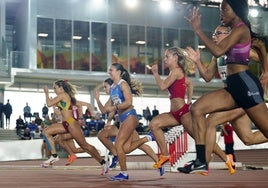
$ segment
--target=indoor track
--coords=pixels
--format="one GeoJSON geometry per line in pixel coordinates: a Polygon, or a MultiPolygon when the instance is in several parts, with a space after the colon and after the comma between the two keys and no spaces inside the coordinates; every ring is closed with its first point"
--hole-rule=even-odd
{"type": "MultiPolygon", "coordinates": [[[[185,174],[174,172],[166,172],[164,176],[160,177],[157,171],[151,168],[143,168],[133,165],[135,163],[139,164],[139,161],[150,163],[150,158],[146,156],[128,156],[127,160],[132,167],[129,170],[130,179],[128,181],[120,182],[115,182],[108,179],[109,175],[116,175],[119,169],[117,168],[109,172],[107,176],[100,175],[101,168],[96,161],[90,158],[84,158],[78,159],[70,166],[64,166],[65,159],[61,159],[56,165],[51,168],[43,168],[40,166],[41,160],[29,161],[22,161],[0,162],[0,188],[41,188],[45,187],[50,188],[63,188],[67,187],[69,188],[100,187],[104,188],[115,187],[121,188],[150,187],[186,187],[197,188],[202,187],[206,188],[225,187],[235,188],[250,187],[267,187],[268,181],[268,149],[263,149],[261,150],[252,150],[236,151],[237,158],[243,165],[243,167],[238,169],[234,175],[229,175],[228,170],[226,169],[211,169],[208,176],[204,176],[196,174],[185,174]]],[[[217,162],[218,160],[215,156],[214,161],[217,162]]]]}

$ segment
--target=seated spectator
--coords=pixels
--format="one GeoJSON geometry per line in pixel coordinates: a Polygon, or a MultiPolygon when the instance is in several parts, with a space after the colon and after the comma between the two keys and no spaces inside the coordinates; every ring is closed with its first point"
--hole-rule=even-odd
{"type": "Polygon", "coordinates": [[[86,123],[86,127],[87,126],[89,131],[90,131],[94,130],[95,132],[96,128],[96,121],[93,117],[89,122],[86,123]]]}
{"type": "Polygon", "coordinates": [[[32,113],[31,112],[31,107],[27,105],[29,104],[27,102],[26,105],[23,109],[24,115],[24,121],[26,121],[26,118],[29,117],[31,122],[32,113]]]}
{"type": "Polygon", "coordinates": [[[30,129],[28,128],[26,128],[21,138],[23,140],[31,140],[32,137],[31,136],[30,129]]]}
{"type": "Polygon", "coordinates": [[[138,133],[139,134],[144,134],[144,132],[146,132],[144,128],[142,123],[139,122],[139,124],[136,128],[136,130],[138,133]]]}
{"type": "Polygon", "coordinates": [[[20,137],[21,134],[22,129],[24,132],[24,130],[26,127],[26,126],[23,119],[21,118],[21,114],[18,119],[16,121],[16,130],[17,136],[18,134],[20,137]]]}
{"type": "Polygon", "coordinates": [[[40,118],[38,114],[37,114],[34,121],[36,125],[40,128],[43,120],[40,118]]]}
{"type": "Polygon", "coordinates": [[[34,120],[32,120],[31,123],[30,122],[27,126],[27,128],[29,128],[32,139],[33,138],[35,137],[35,133],[40,130],[38,128],[38,127],[34,120]]]}
{"type": "Polygon", "coordinates": [[[87,108],[84,115],[84,119],[86,120],[91,118],[91,114],[89,110],[87,108]]]}
{"type": "Polygon", "coordinates": [[[89,130],[87,126],[81,126],[81,128],[85,137],[89,137],[89,130]]]}
{"type": "Polygon", "coordinates": [[[102,119],[101,119],[99,119],[95,121],[95,128],[98,133],[102,128],[103,130],[105,123],[102,119]]]}

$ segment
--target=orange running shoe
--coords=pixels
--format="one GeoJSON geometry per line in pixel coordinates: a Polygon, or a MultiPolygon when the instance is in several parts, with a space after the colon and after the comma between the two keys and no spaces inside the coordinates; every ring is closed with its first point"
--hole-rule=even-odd
{"type": "Polygon", "coordinates": [[[233,160],[233,158],[232,154],[228,154],[227,157],[227,161],[225,163],[228,168],[230,175],[233,175],[236,171],[236,166],[233,160]]]}
{"type": "Polygon", "coordinates": [[[165,156],[161,155],[158,161],[156,161],[158,162],[154,164],[153,167],[154,168],[158,169],[162,167],[166,162],[170,161],[170,156],[165,156]]]}
{"type": "Polygon", "coordinates": [[[71,155],[70,154],[65,165],[67,166],[74,162],[77,158],[78,157],[74,154],[71,155]]]}

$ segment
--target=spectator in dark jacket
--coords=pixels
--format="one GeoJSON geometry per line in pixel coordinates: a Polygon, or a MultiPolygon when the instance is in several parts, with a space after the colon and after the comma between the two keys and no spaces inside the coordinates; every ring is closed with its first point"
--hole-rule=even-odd
{"type": "Polygon", "coordinates": [[[22,129],[23,131],[26,127],[26,126],[24,121],[21,117],[20,115],[19,117],[16,121],[16,129],[17,135],[19,135],[20,137],[21,131],[22,129]]]}
{"type": "Polygon", "coordinates": [[[6,128],[9,129],[10,127],[10,119],[12,112],[12,107],[10,103],[9,104],[9,99],[8,99],[6,104],[4,106],[4,112],[6,119],[6,128]]]}

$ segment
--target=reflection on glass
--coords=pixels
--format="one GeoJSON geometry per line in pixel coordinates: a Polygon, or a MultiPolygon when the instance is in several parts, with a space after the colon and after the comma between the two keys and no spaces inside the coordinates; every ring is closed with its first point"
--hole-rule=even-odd
{"type": "Polygon", "coordinates": [[[73,23],[74,30],[73,39],[73,43],[74,51],[73,49],[74,61],[74,69],[77,70],[86,70],[86,71],[90,70],[89,65],[89,54],[90,50],[89,39],[89,22],[75,21],[73,23]]]}
{"type": "MultiPolygon", "coordinates": [[[[180,40],[181,38],[180,45],[181,43],[180,47],[183,48],[187,48],[185,47],[190,46],[194,48],[195,46],[195,35],[193,31],[191,30],[181,30],[180,35],[180,40]]],[[[187,70],[185,71],[187,71],[187,75],[190,77],[194,77],[195,75],[195,68],[194,64],[188,64],[187,70]]]]}
{"type": "MultiPolygon", "coordinates": [[[[161,65],[162,63],[162,53],[161,49],[162,45],[161,34],[161,28],[149,27],[147,27],[147,63],[145,64],[149,65],[156,64],[161,65]]],[[[148,74],[152,74],[152,73],[147,67],[146,69],[146,73],[148,74]]],[[[160,74],[162,74],[162,70],[160,68],[160,74]]]]}
{"type": "Polygon", "coordinates": [[[38,43],[37,50],[37,68],[42,68],[47,69],[45,68],[53,69],[54,66],[53,65],[54,47],[53,42],[53,19],[43,18],[38,18],[37,21],[37,45],[38,43]]]}
{"type": "Polygon", "coordinates": [[[130,64],[130,72],[136,74],[145,74],[145,65],[146,67],[145,58],[146,54],[145,53],[145,27],[143,26],[130,26],[129,28],[130,42],[129,40],[130,64]]]}
{"type": "MultiPolygon", "coordinates": [[[[164,46],[165,50],[171,47],[178,46],[179,46],[178,35],[178,30],[176,29],[171,29],[165,28],[164,31],[164,46]]],[[[164,75],[166,75],[170,72],[167,71],[169,70],[165,68],[163,63],[162,61],[161,68],[163,72],[164,70],[164,75]]]]}
{"type": "Polygon", "coordinates": [[[92,34],[90,38],[90,40],[92,47],[91,61],[92,63],[92,71],[99,71],[106,72],[107,70],[107,28],[107,24],[105,23],[97,23],[93,22],[92,25],[92,34]]]}
{"type": "Polygon", "coordinates": [[[69,20],[56,20],[56,69],[72,69],[72,64],[71,51],[72,43],[71,39],[72,35],[72,22],[69,20]]]}
{"type": "Polygon", "coordinates": [[[112,36],[111,40],[112,52],[112,63],[118,63],[122,64],[128,71],[128,62],[127,41],[128,41],[127,36],[127,27],[126,25],[114,24],[112,26],[112,36]]]}
{"type": "Polygon", "coordinates": [[[181,30],[180,33],[180,39],[181,39],[180,43],[180,47],[182,48],[186,48],[188,46],[194,47],[195,45],[195,35],[193,31],[191,30],[181,30]]]}
{"type": "MultiPolygon", "coordinates": [[[[37,18],[37,39],[38,43],[37,54],[37,68],[62,69],[92,71],[107,72],[107,24],[103,23],[81,21],[61,20],[62,19],[55,20],[47,18],[37,18]],[[52,35],[56,32],[56,36],[52,35]]],[[[178,46],[184,48],[187,46],[195,47],[195,36],[193,31],[189,30],[181,30],[179,33],[178,29],[150,27],[118,24],[111,24],[111,38],[108,42],[111,42],[111,49],[112,63],[117,62],[123,64],[128,71],[135,74],[152,74],[150,70],[146,68],[146,65],[159,64],[159,74],[164,75],[168,75],[168,70],[165,70],[162,55],[166,49],[174,46],[178,46]]],[[[209,64],[211,56],[205,47],[201,52],[201,58],[209,64]]],[[[195,67],[190,65],[187,70],[187,76],[196,76],[195,67]]]]}

